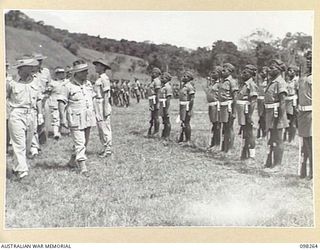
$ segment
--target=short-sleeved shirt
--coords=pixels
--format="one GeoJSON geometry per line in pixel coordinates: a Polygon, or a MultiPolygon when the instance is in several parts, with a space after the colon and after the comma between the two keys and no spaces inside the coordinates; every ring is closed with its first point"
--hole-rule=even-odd
{"type": "MultiPolygon", "coordinates": [[[[278,76],[278,77],[269,83],[266,89],[265,96],[265,104],[270,104],[277,103],[281,102],[279,97],[281,93],[283,93],[287,95],[287,89],[285,80],[283,79],[281,75],[278,76]]],[[[266,130],[275,128],[274,123],[276,120],[274,116],[274,108],[266,108],[266,130]]],[[[285,128],[288,126],[288,122],[286,116],[284,115],[283,114],[282,119],[277,118],[277,129],[285,128]]]]}
{"type": "Polygon", "coordinates": [[[82,85],[78,83],[75,79],[71,79],[70,81],[66,83],[58,100],[62,101],[67,104],[66,111],[67,109],[67,117],[70,129],[71,128],[84,129],[88,127],[95,126],[96,122],[93,106],[93,99],[96,95],[93,89],[92,84],[88,81],[82,85]]]}
{"type": "Polygon", "coordinates": [[[195,89],[192,83],[190,82],[188,82],[184,84],[180,90],[179,95],[179,100],[182,101],[190,101],[191,99],[191,95],[195,94],[195,89]]]}
{"type": "Polygon", "coordinates": [[[96,81],[93,87],[96,95],[95,98],[100,99],[104,98],[104,94],[107,92],[109,93],[107,93],[110,97],[110,92],[111,84],[108,76],[104,73],[100,75],[100,76],[96,81]]]}
{"type": "Polygon", "coordinates": [[[297,92],[299,79],[298,77],[294,77],[292,80],[288,80],[287,82],[287,86],[288,96],[291,96],[296,94],[297,92]]]}
{"type": "Polygon", "coordinates": [[[206,89],[206,96],[208,103],[213,102],[219,101],[219,92],[220,82],[218,81],[216,82],[215,82],[209,85],[206,89]]]}
{"type": "Polygon", "coordinates": [[[236,80],[231,77],[233,76],[228,76],[228,77],[224,79],[220,86],[219,91],[219,98],[221,102],[228,101],[228,100],[232,100],[233,98],[232,96],[233,92],[238,90],[238,85],[236,80]]]}
{"type": "Polygon", "coordinates": [[[65,80],[53,80],[49,83],[48,87],[50,91],[49,104],[49,106],[54,108],[58,108],[58,99],[61,94],[62,90],[65,85],[67,81],[65,80]]]}
{"type": "MultiPolygon", "coordinates": [[[[258,95],[258,88],[256,84],[251,77],[250,79],[246,81],[243,85],[239,87],[238,96],[237,94],[237,99],[241,101],[246,101],[250,102],[250,98],[253,97],[257,97],[258,95]]],[[[244,125],[246,124],[245,109],[246,108],[245,105],[237,103],[236,106],[238,121],[239,125],[244,125]]]]}
{"type": "Polygon", "coordinates": [[[147,88],[147,92],[148,96],[151,96],[156,94],[156,90],[161,88],[161,82],[158,76],[157,78],[153,79],[151,83],[150,82],[147,88]]]}
{"type": "Polygon", "coordinates": [[[166,98],[173,95],[172,87],[171,86],[170,82],[167,82],[160,90],[160,94],[159,98],[165,99],[166,98]]]}
{"type": "Polygon", "coordinates": [[[49,82],[51,81],[51,75],[49,69],[45,68],[41,68],[39,72],[36,73],[36,76],[40,81],[42,92],[43,93],[45,92],[49,82]]]}
{"type": "MultiPolygon", "coordinates": [[[[299,105],[304,106],[312,106],[312,75],[308,75],[299,80],[298,94],[299,104],[299,105]]],[[[308,137],[312,136],[312,111],[299,111],[298,116],[298,130],[299,136],[304,137],[308,137]]]]}
{"type": "Polygon", "coordinates": [[[7,82],[7,100],[9,109],[13,108],[22,108],[35,109],[37,108],[36,103],[37,105],[37,101],[41,100],[41,91],[39,86],[39,82],[37,78],[33,78],[31,82],[29,83],[25,83],[18,80],[17,81],[13,80],[7,82]]]}

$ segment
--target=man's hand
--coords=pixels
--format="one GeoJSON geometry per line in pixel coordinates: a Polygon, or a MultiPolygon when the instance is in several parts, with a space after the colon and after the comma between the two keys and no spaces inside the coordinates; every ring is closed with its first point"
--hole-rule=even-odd
{"type": "Polygon", "coordinates": [[[38,125],[42,125],[44,123],[44,119],[43,114],[39,113],[41,114],[38,114],[37,121],[38,119],[38,125]]]}

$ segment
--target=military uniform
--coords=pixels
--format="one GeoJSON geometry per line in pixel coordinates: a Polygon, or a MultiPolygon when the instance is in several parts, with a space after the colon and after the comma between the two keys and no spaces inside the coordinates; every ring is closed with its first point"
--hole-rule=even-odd
{"type": "Polygon", "coordinates": [[[26,158],[26,154],[30,150],[32,139],[34,135],[37,122],[37,102],[41,100],[41,91],[39,87],[39,83],[37,79],[33,78],[31,82],[27,83],[23,82],[20,80],[12,80],[7,83],[7,99],[9,111],[8,118],[9,131],[13,150],[16,163],[13,168],[13,171],[18,172],[25,172],[27,173],[29,169],[26,158]]]}
{"type": "Polygon", "coordinates": [[[104,148],[105,152],[111,153],[112,141],[111,118],[111,105],[108,100],[110,96],[110,81],[108,77],[105,73],[102,73],[95,83],[94,88],[96,95],[94,99],[95,105],[95,111],[98,129],[100,140],[104,148]]]}
{"type": "Polygon", "coordinates": [[[172,88],[170,82],[168,82],[164,84],[160,90],[159,97],[159,103],[160,101],[159,108],[159,116],[161,116],[163,121],[164,129],[163,129],[161,137],[166,138],[167,138],[170,136],[171,126],[169,112],[170,103],[170,99],[172,96],[172,88]]]}
{"type": "Polygon", "coordinates": [[[159,107],[159,103],[157,99],[157,92],[161,87],[161,82],[158,76],[156,79],[155,77],[147,87],[147,94],[149,102],[149,108],[151,112],[151,117],[150,122],[149,120],[150,126],[148,132],[149,137],[151,134],[152,128],[154,125],[154,134],[156,134],[159,130],[159,107]]]}
{"type": "Polygon", "coordinates": [[[208,86],[206,90],[206,96],[208,104],[208,113],[210,121],[212,124],[212,128],[211,130],[213,135],[212,135],[210,147],[217,146],[221,145],[220,144],[221,136],[221,126],[220,111],[221,107],[220,103],[219,96],[220,81],[216,81],[208,85],[208,86]]]}
{"type": "Polygon", "coordinates": [[[220,120],[223,124],[223,133],[224,137],[222,145],[222,151],[227,152],[228,152],[229,149],[233,147],[234,136],[233,127],[233,120],[234,122],[233,113],[233,93],[238,90],[238,88],[236,80],[232,78],[231,74],[230,76],[229,76],[223,80],[219,89],[220,109],[220,120]]]}
{"type": "Polygon", "coordinates": [[[257,137],[260,138],[261,136],[264,137],[266,136],[266,132],[265,115],[265,105],[264,107],[265,101],[265,91],[268,83],[267,82],[267,78],[266,78],[262,80],[258,86],[258,87],[257,108],[259,120],[259,124],[258,133],[257,137]]]}
{"type": "Polygon", "coordinates": [[[284,128],[288,127],[288,123],[287,119],[286,114],[282,114],[281,117],[279,113],[280,109],[280,94],[285,93],[283,94],[287,95],[287,89],[285,81],[280,74],[276,79],[272,80],[268,85],[266,89],[265,98],[266,123],[266,130],[270,132],[270,138],[268,143],[270,146],[270,150],[267,161],[266,167],[272,167],[272,152],[274,157],[274,165],[278,165],[281,164],[283,153],[284,148],[283,147],[282,133],[284,128]]]}
{"type": "Polygon", "coordinates": [[[244,146],[242,150],[241,159],[254,158],[255,156],[255,139],[253,133],[253,125],[250,112],[250,108],[254,108],[252,101],[252,98],[258,97],[258,88],[252,77],[246,81],[239,89],[237,96],[236,106],[238,122],[241,128],[242,136],[244,140],[244,146]]]}
{"type": "Polygon", "coordinates": [[[91,83],[87,80],[85,84],[80,84],[74,79],[70,79],[70,81],[66,83],[58,100],[66,104],[66,113],[68,125],[69,126],[74,145],[73,148],[74,152],[73,153],[74,159],[78,162],[85,161],[87,158],[85,154],[86,146],[88,142],[90,132],[90,128],[96,125],[96,119],[93,107],[93,97],[96,97],[91,83]]]}
{"type": "Polygon", "coordinates": [[[287,90],[288,94],[286,98],[286,106],[287,116],[289,123],[289,127],[286,129],[284,139],[285,141],[287,138],[287,133],[289,136],[289,142],[290,142],[295,138],[296,130],[296,122],[295,111],[297,107],[297,100],[298,96],[297,95],[298,81],[298,77],[294,77],[292,80],[288,80],[287,83],[287,90]]]}
{"type": "Polygon", "coordinates": [[[313,178],[313,165],[312,134],[312,75],[310,74],[300,79],[298,87],[298,98],[299,102],[298,109],[299,110],[298,115],[298,132],[299,136],[303,138],[303,145],[302,149],[303,161],[301,166],[300,175],[303,179],[307,174],[306,169],[307,161],[309,158],[309,174],[310,178],[313,178]]]}
{"type": "Polygon", "coordinates": [[[48,104],[50,109],[51,117],[51,123],[53,130],[54,135],[55,139],[60,137],[60,116],[58,106],[58,99],[64,86],[65,86],[66,82],[65,80],[57,80],[55,81],[51,81],[48,86],[48,90],[50,94],[48,100],[48,104]]]}
{"type": "Polygon", "coordinates": [[[190,106],[191,98],[192,100],[192,95],[195,95],[195,89],[191,81],[188,82],[184,83],[182,87],[179,92],[179,103],[180,103],[179,107],[180,119],[182,123],[182,132],[179,139],[179,142],[182,142],[184,138],[184,134],[185,135],[187,143],[191,138],[191,127],[190,123],[192,114],[192,110],[190,106]]]}

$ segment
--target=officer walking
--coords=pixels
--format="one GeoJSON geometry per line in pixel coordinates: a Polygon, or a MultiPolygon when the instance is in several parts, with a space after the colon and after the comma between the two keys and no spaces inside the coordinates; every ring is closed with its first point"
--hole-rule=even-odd
{"type": "Polygon", "coordinates": [[[241,160],[250,159],[255,159],[255,137],[253,133],[253,123],[252,116],[255,109],[257,100],[258,92],[258,88],[254,80],[255,75],[257,70],[255,66],[249,64],[245,66],[245,67],[241,74],[242,82],[239,87],[239,90],[237,94],[236,107],[237,112],[238,122],[241,128],[242,138],[244,142],[241,154],[241,160]]]}
{"type": "Polygon", "coordinates": [[[211,148],[215,146],[220,146],[221,136],[220,108],[219,91],[219,90],[221,83],[221,73],[223,68],[220,66],[216,66],[212,72],[210,74],[210,80],[205,91],[208,104],[208,112],[210,121],[212,124],[212,130],[211,128],[212,135],[211,142],[209,146],[211,148]]]}
{"type": "Polygon", "coordinates": [[[149,102],[149,109],[151,113],[151,118],[149,122],[150,124],[148,131],[148,137],[152,136],[156,137],[159,132],[159,125],[160,127],[159,118],[159,91],[161,87],[161,83],[160,79],[161,71],[159,68],[153,68],[152,72],[151,73],[151,81],[147,87],[147,91],[149,102]],[[152,134],[152,129],[154,126],[154,131],[152,134]]]}
{"type": "Polygon", "coordinates": [[[109,101],[110,97],[110,92],[111,86],[109,78],[106,73],[106,71],[111,69],[111,68],[106,61],[102,59],[97,60],[92,62],[94,63],[96,72],[100,75],[99,76],[94,85],[94,88],[96,95],[94,99],[94,103],[96,116],[97,124],[100,140],[103,146],[103,150],[98,154],[101,158],[110,156],[112,153],[112,141],[111,118],[111,105],[109,101]]]}
{"type": "Polygon", "coordinates": [[[160,90],[159,99],[160,104],[159,107],[159,114],[162,118],[163,123],[164,127],[162,131],[161,137],[165,139],[166,140],[168,140],[170,135],[171,130],[171,126],[169,113],[170,103],[172,96],[172,88],[170,82],[172,78],[172,76],[167,72],[165,72],[161,77],[161,83],[162,85],[160,90]]]}
{"type": "Polygon", "coordinates": [[[265,114],[265,91],[268,84],[268,76],[269,68],[265,66],[263,67],[262,68],[260,74],[261,79],[259,79],[258,86],[257,108],[258,112],[259,122],[258,120],[259,126],[257,132],[257,138],[264,137],[267,135],[266,127],[265,114]]]}
{"type": "Polygon", "coordinates": [[[288,140],[290,142],[294,140],[296,133],[296,118],[297,98],[298,98],[297,93],[298,83],[299,79],[297,75],[299,69],[298,67],[294,65],[290,65],[287,70],[287,90],[288,94],[286,98],[286,104],[287,118],[289,122],[289,127],[285,129],[284,136],[284,141],[288,140]]]}
{"type": "Polygon", "coordinates": [[[41,91],[39,87],[38,79],[33,76],[33,68],[39,64],[32,56],[24,56],[17,60],[18,80],[12,80],[7,82],[7,98],[9,109],[9,118],[8,122],[11,141],[14,154],[14,159],[16,163],[13,168],[13,172],[21,179],[27,176],[29,169],[26,157],[26,155],[30,149],[32,139],[34,136],[36,124],[43,124],[43,120],[41,100],[41,91]]]}
{"type": "Polygon", "coordinates": [[[52,80],[48,85],[49,98],[48,99],[48,104],[50,108],[51,118],[51,123],[53,131],[53,137],[58,140],[61,136],[60,131],[60,116],[58,106],[58,98],[61,93],[62,89],[66,82],[65,79],[65,71],[63,67],[56,67],[54,71],[55,75],[55,80],[52,80]]]}
{"type": "Polygon", "coordinates": [[[194,78],[192,72],[188,71],[186,71],[183,75],[181,81],[182,79],[182,88],[180,89],[179,96],[179,104],[180,102],[179,109],[181,125],[182,128],[178,142],[180,143],[187,142],[185,143],[190,143],[191,137],[191,126],[190,124],[192,113],[194,102],[195,94],[195,90],[194,86],[192,82],[194,78]],[[185,141],[184,139],[185,136],[185,141]]]}
{"type": "Polygon", "coordinates": [[[266,128],[269,133],[270,131],[270,138],[268,142],[269,148],[269,152],[265,166],[266,167],[271,169],[272,168],[274,172],[281,166],[284,149],[283,140],[283,129],[288,127],[288,123],[286,113],[286,105],[285,98],[287,95],[287,90],[286,83],[281,74],[285,71],[285,64],[281,60],[275,59],[271,61],[269,74],[270,76],[270,82],[266,88],[265,97],[266,121],[266,128]],[[277,168],[273,167],[277,166],[277,168]]]}
{"type": "Polygon", "coordinates": [[[59,103],[61,126],[70,128],[70,130],[73,142],[73,151],[68,166],[72,167],[79,166],[81,173],[88,177],[88,170],[85,162],[87,158],[85,153],[87,144],[89,139],[90,131],[91,127],[95,126],[96,122],[93,106],[93,98],[95,95],[92,85],[87,79],[88,71],[88,64],[82,60],[78,60],[73,63],[72,76],[63,89],[62,93],[58,99],[59,103]],[[62,114],[66,108],[67,122],[62,114]]]}
{"type": "Polygon", "coordinates": [[[312,52],[308,51],[305,56],[307,60],[307,71],[305,76],[299,81],[298,94],[298,99],[299,103],[298,110],[298,130],[299,136],[303,138],[302,155],[303,160],[301,164],[300,175],[301,178],[305,178],[307,175],[307,162],[309,159],[309,179],[313,179],[313,164],[312,133],[312,52]]]}
{"type": "Polygon", "coordinates": [[[238,90],[237,81],[230,75],[234,72],[235,68],[232,64],[228,63],[224,63],[221,75],[223,80],[219,89],[220,109],[220,119],[223,124],[223,128],[222,133],[223,133],[222,150],[227,153],[233,146],[234,140],[234,135],[233,124],[235,117],[234,101],[236,98],[236,91],[238,90]]]}

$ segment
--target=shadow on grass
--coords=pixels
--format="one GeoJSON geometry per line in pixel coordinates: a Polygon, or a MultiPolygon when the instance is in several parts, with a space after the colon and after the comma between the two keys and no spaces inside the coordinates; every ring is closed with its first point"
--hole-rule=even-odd
{"type": "Polygon", "coordinates": [[[34,166],[33,164],[33,168],[36,168],[50,170],[52,169],[61,171],[65,170],[70,171],[71,168],[67,166],[67,164],[66,163],[56,162],[49,162],[43,161],[45,162],[37,162],[34,166]]]}

